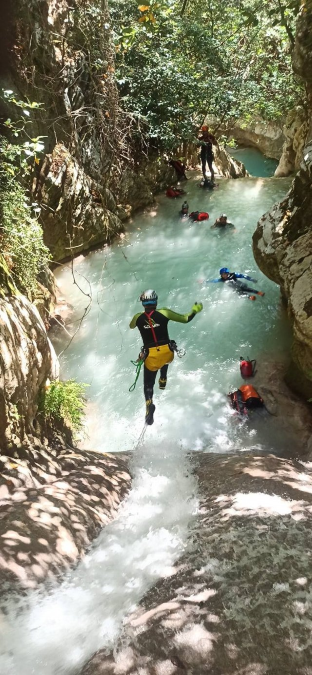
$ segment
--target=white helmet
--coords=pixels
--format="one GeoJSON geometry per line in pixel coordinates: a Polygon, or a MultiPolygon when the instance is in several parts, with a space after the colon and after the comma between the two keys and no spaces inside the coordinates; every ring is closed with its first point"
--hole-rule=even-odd
{"type": "Polygon", "coordinates": [[[143,305],[144,306],[152,305],[156,305],[157,303],[158,297],[155,291],[151,289],[148,289],[143,292],[140,296],[140,298],[139,298],[143,305]]]}
{"type": "Polygon", "coordinates": [[[223,213],[220,215],[220,218],[227,218],[227,214],[223,213]]]}

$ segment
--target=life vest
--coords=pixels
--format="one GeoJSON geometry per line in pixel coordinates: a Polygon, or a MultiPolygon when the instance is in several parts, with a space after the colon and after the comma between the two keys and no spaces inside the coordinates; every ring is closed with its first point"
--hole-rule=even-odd
{"type": "Polygon", "coordinates": [[[241,356],[240,359],[240,372],[243,379],[246,379],[255,375],[256,369],[256,360],[249,360],[251,359],[244,360],[241,356]]]}
{"type": "Polygon", "coordinates": [[[232,406],[238,413],[248,415],[248,410],[264,406],[263,400],[255,389],[252,385],[243,385],[237,390],[229,394],[230,401],[232,406]]]}
{"type": "Polygon", "coordinates": [[[192,212],[189,216],[193,221],[194,222],[203,221],[207,219],[209,219],[209,214],[206,212],[200,212],[196,211],[198,212],[192,212]]]}

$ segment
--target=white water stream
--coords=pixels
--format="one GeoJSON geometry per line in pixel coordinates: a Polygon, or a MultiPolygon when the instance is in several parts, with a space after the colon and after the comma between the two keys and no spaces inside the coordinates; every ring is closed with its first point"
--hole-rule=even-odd
{"type": "MultiPolygon", "coordinates": [[[[75,338],[63,355],[63,377],[74,377],[89,384],[88,438],[84,440],[85,447],[114,452],[134,450],[132,459],[133,487],[115,522],[105,528],[86,557],[59,587],[48,593],[34,593],[15,602],[11,597],[1,618],[0,675],[71,675],[79,672],[80,668],[98,648],[114,646],[125,618],[156,580],[169,574],[187,544],[187,533],[197,508],[196,483],[190,472],[188,454],[190,450],[219,451],[245,450],[284,451],[289,442],[276,418],[258,418],[247,424],[238,424],[227,407],[226,393],[241,384],[238,362],[241,355],[273,362],[285,353],[289,345],[289,327],[279,302],[279,290],[256,269],[251,250],[251,236],[259,216],[286,192],[288,182],[270,178],[220,182],[220,188],[213,193],[202,193],[196,180],[186,184],[191,209],[209,210],[210,222],[201,224],[181,222],[177,216],[179,202],[160,197],[154,210],[135,218],[122,242],[74,262],[75,279],[92,298],[89,310],[75,338]],[[155,394],[156,409],[154,426],[147,429],[143,445],[136,447],[144,420],[144,405],[141,378],[134,393],[127,391],[134,378],[134,370],[130,363],[138,354],[140,343],[138,331],[130,331],[128,325],[132,315],[141,309],[137,299],[141,291],[149,287],[157,289],[160,306],[168,306],[179,312],[189,311],[195,299],[204,302],[204,311],[188,325],[170,324],[170,334],[188,353],[169,367],[168,390],[155,394]],[[253,303],[218,284],[200,285],[198,279],[217,277],[220,265],[258,277],[258,287],[267,294],[253,303]],[[209,229],[216,217],[224,210],[237,227],[235,232],[218,233],[209,229]]],[[[72,282],[71,268],[67,265],[57,275],[62,293],[75,308],[68,329],[73,333],[89,301],[72,282]]],[[[64,333],[55,336],[54,342],[58,352],[67,347],[69,337],[64,333]]]]}

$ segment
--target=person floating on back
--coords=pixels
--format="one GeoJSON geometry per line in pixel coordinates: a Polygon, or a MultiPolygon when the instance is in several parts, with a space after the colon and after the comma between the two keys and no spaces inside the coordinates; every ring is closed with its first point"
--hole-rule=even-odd
{"type": "Polygon", "coordinates": [[[211,229],[218,229],[223,230],[227,227],[235,229],[235,228],[234,224],[227,220],[227,216],[224,212],[223,214],[221,214],[219,218],[217,218],[215,222],[211,227],[211,229]]]}
{"type": "Polygon", "coordinates": [[[251,300],[256,300],[256,295],[264,296],[264,292],[255,290],[240,282],[238,280],[243,278],[244,279],[257,283],[257,280],[254,279],[247,275],[235,272],[231,272],[228,268],[225,267],[220,269],[220,277],[216,279],[207,280],[207,283],[228,283],[237,293],[241,295],[246,296],[251,300]]]}
{"type": "Polygon", "coordinates": [[[135,314],[130,323],[130,329],[138,328],[142,337],[143,343],[143,347],[140,357],[145,358],[144,365],[144,392],[146,404],[146,408],[145,423],[149,425],[153,424],[155,407],[153,400],[153,391],[157,373],[160,369],[159,388],[166,389],[168,365],[173,361],[176,346],[175,342],[170,340],[168,333],[168,324],[169,320],[181,323],[188,323],[194,318],[196,314],[202,311],[203,304],[195,302],[190,312],[183,315],[166,308],[157,309],[158,296],[154,290],[149,289],[143,292],[140,297],[144,311],[135,314]]]}

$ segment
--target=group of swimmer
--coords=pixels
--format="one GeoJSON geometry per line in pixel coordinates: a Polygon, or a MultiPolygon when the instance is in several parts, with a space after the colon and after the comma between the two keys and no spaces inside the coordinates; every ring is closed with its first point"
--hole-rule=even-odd
{"type": "MultiPolygon", "coordinates": [[[[138,361],[144,362],[144,393],[146,405],[145,418],[145,424],[152,425],[154,420],[155,405],[153,401],[154,387],[158,371],[160,371],[158,384],[161,390],[166,389],[168,368],[174,357],[174,352],[178,352],[176,343],[170,339],[168,332],[168,322],[189,323],[203,308],[202,303],[195,302],[189,312],[185,314],[179,314],[167,308],[157,309],[158,297],[155,290],[147,289],[139,296],[144,310],[134,315],[130,323],[130,329],[138,328],[142,338],[143,344],[138,361]]],[[[219,278],[207,280],[203,283],[226,283],[234,289],[239,295],[244,296],[251,300],[256,300],[256,295],[263,296],[264,292],[254,289],[239,280],[243,279],[256,283],[256,280],[245,274],[230,271],[228,267],[222,267],[219,271],[219,278]]],[[[201,146],[201,160],[203,176],[202,187],[214,187],[213,153],[212,148],[213,144],[218,145],[216,139],[209,131],[208,126],[202,126],[199,138],[201,146]],[[206,163],[211,173],[211,181],[206,176],[206,163]]],[[[185,199],[181,209],[181,214],[195,221],[208,219],[209,215],[204,212],[193,212],[188,214],[189,206],[185,199]]],[[[222,213],[211,228],[234,228],[233,223],[229,222],[226,213],[222,213]]],[[[186,179],[185,171],[186,167],[178,160],[171,160],[170,163],[177,172],[178,177],[186,179]]],[[[175,198],[185,194],[183,189],[172,187],[167,189],[167,196],[175,198]]]]}
{"type": "MultiPolygon", "coordinates": [[[[214,180],[213,159],[214,161],[213,145],[219,146],[218,142],[213,134],[209,130],[208,126],[202,125],[198,138],[198,143],[200,146],[200,155],[203,178],[200,184],[200,187],[211,190],[218,187],[214,180]],[[210,180],[206,173],[206,164],[210,172],[210,180]]],[[[193,211],[189,214],[189,206],[186,200],[182,204],[180,214],[182,218],[188,218],[195,222],[200,222],[209,219],[209,213],[202,211],[193,211]]],[[[186,166],[179,160],[172,160],[168,162],[175,170],[179,181],[187,180],[186,171],[186,166]]],[[[229,227],[235,229],[233,224],[227,218],[227,214],[221,214],[210,228],[212,229],[229,227]]],[[[166,190],[166,195],[171,198],[180,197],[186,193],[182,188],[171,186],[166,190]]]]}

